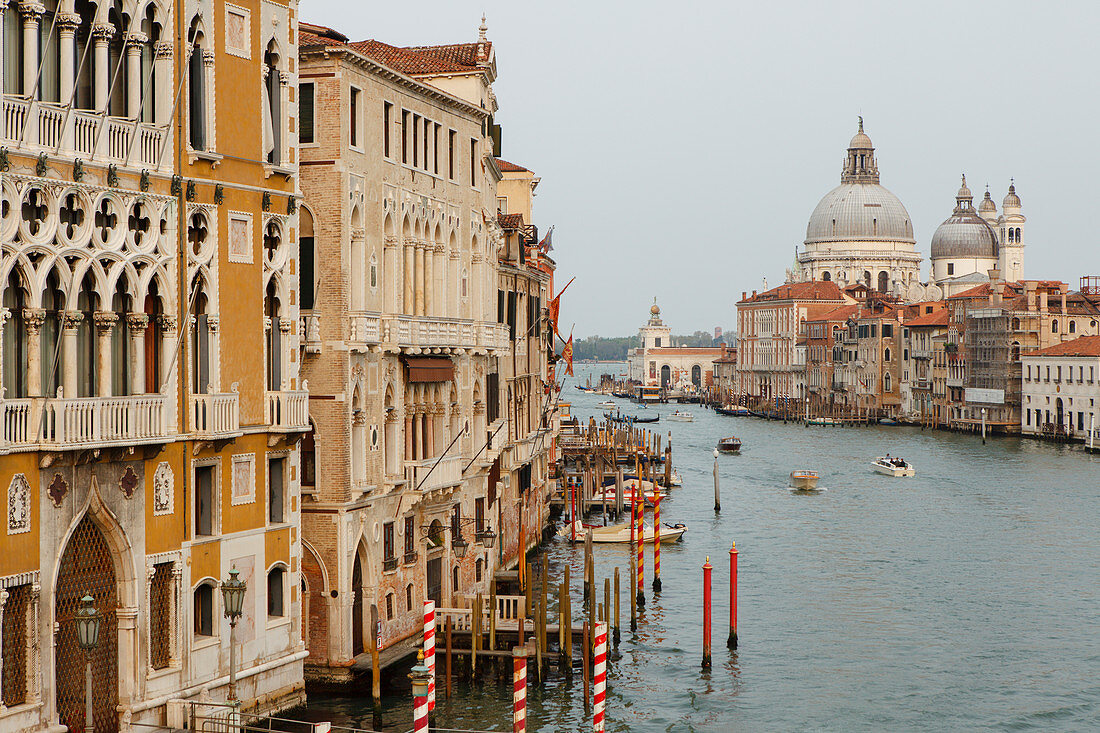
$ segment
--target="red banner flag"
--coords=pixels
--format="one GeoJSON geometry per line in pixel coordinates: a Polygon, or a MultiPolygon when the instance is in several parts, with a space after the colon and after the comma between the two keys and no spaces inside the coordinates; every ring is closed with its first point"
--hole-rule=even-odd
{"type": "Polygon", "coordinates": [[[566,362],[566,376],[573,376],[573,338],[571,334],[564,348],[563,347],[562,357],[566,362]]]}
{"type": "Polygon", "coordinates": [[[552,234],[554,227],[551,226],[542,240],[538,245],[538,249],[543,253],[549,253],[552,249],[552,234]]]}
{"type": "Polygon", "coordinates": [[[558,333],[557,325],[558,323],[560,307],[560,297],[576,278],[574,277],[562,289],[550,302],[548,306],[549,319],[554,329],[554,333],[558,333]]]}

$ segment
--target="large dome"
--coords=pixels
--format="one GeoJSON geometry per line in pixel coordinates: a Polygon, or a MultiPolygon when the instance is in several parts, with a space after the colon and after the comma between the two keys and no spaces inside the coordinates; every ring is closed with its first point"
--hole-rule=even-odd
{"type": "Polygon", "coordinates": [[[880,184],[868,182],[847,182],[838,186],[824,196],[809,219],[805,243],[863,241],[915,243],[911,221],[907,210],[897,197],[880,184]]]}
{"type": "Polygon", "coordinates": [[[956,196],[956,206],[951,216],[938,227],[931,240],[931,259],[958,258],[998,259],[998,242],[996,232],[989,223],[976,212],[972,205],[972,196],[963,176],[962,185],[956,196]]]}

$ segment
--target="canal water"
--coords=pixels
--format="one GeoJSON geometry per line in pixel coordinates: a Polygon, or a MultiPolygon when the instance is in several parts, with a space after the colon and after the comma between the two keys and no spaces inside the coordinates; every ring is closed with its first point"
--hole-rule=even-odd
{"type": "MultiPolygon", "coordinates": [[[[983,446],[980,437],[903,427],[833,428],[721,416],[696,405],[692,424],[667,421],[672,405],[644,410],[662,414],[661,434],[671,433],[675,464],[685,481],[662,505],[662,520],[690,526],[681,543],[662,545],[663,593],[652,594],[652,551],[646,554],[646,606],[636,634],[630,633],[625,591],[620,656],[609,664],[608,729],[613,731],[840,730],[1100,730],[1100,459],[1076,447],[997,437],[983,446]],[[701,568],[708,554],[714,567],[713,669],[701,671],[701,568]],[[739,553],[739,649],[725,649],[728,615],[728,549],[735,539],[739,553]],[[713,512],[712,450],[718,439],[732,433],[744,441],[741,455],[720,457],[722,512],[713,512]],[[887,451],[915,463],[916,478],[892,478],[871,472],[869,461],[887,451]],[[801,466],[821,472],[820,494],[795,494],[786,489],[789,471],[801,466]]],[[[459,683],[455,697],[438,701],[438,726],[488,730],[510,729],[510,680],[459,683]]],[[[587,723],[579,674],[570,683],[556,676],[529,691],[528,731],[584,730],[587,723]]],[[[370,728],[369,686],[336,695],[314,693],[304,714],[312,719],[370,728]]],[[[581,364],[563,392],[578,417],[599,416],[602,397],[580,393],[574,385],[622,367],[581,364]]],[[[563,563],[571,564],[575,599],[580,599],[584,549],[555,539],[548,547],[552,575],[560,578],[563,563]]],[[[626,587],[630,557],[626,546],[595,545],[598,587],[618,564],[626,587]]],[[[411,707],[406,693],[385,698],[385,730],[411,729],[411,707]]],[[[640,413],[638,406],[619,399],[623,413],[640,413]]]]}

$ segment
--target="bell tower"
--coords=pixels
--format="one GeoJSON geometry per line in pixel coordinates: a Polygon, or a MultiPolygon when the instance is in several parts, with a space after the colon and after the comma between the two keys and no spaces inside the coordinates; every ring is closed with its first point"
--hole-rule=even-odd
{"type": "Polygon", "coordinates": [[[1008,192],[1002,201],[1002,212],[998,220],[998,232],[1000,236],[1000,249],[999,266],[1006,282],[1018,281],[1024,277],[1024,235],[1026,218],[1022,213],[1022,203],[1016,192],[1013,179],[1011,180],[1008,192]]]}

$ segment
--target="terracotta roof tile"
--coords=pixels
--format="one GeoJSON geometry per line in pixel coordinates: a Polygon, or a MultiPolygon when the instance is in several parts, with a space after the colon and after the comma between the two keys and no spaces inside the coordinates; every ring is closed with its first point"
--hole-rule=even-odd
{"type": "Polygon", "coordinates": [[[497,165],[502,172],[530,172],[530,170],[522,166],[510,162],[498,157],[499,158],[495,158],[497,165]]]}
{"type": "Polygon", "coordinates": [[[1025,356],[1100,356],[1100,336],[1083,336],[1073,340],[1054,345],[1025,356]]]}
{"type": "MultiPolygon", "coordinates": [[[[474,72],[481,68],[477,61],[477,43],[413,47],[398,47],[375,40],[366,40],[349,44],[352,48],[392,69],[411,76],[443,73],[474,72]]],[[[484,47],[487,59],[491,48],[491,42],[486,42],[484,47]]]]}
{"type": "Polygon", "coordinates": [[[951,312],[946,309],[940,309],[932,313],[920,316],[904,323],[905,326],[910,327],[939,326],[945,326],[949,324],[951,319],[951,312]]]}
{"type": "Polygon", "coordinates": [[[835,282],[829,281],[809,281],[805,282],[785,284],[761,293],[751,296],[739,302],[745,303],[780,300],[796,299],[801,300],[843,300],[842,292],[835,282]]]}
{"type": "Polygon", "coordinates": [[[517,213],[513,214],[500,214],[498,217],[498,223],[503,229],[510,230],[518,230],[524,226],[524,221],[522,213],[517,213]]]}

